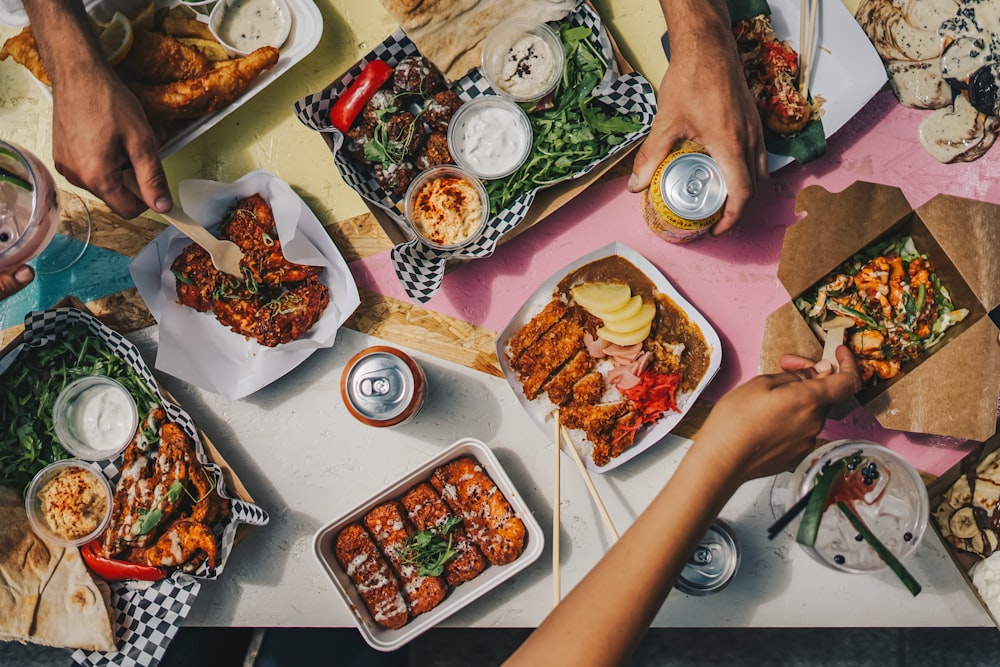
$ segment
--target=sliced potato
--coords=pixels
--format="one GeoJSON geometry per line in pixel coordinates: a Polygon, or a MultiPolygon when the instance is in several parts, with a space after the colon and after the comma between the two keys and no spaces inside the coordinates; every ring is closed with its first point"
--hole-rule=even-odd
{"type": "Polygon", "coordinates": [[[596,283],[585,283],[572,288],[571,292],[575,301],[588,311],[613,312],[623,307],[631,297],[631,289],[629,285],[622,283],[596,283]]]}
{"type": "Polygon", "coordinates": [[[638,313],[641,308],[643,303],[642,299],[638,294],[629,299],[623,307],[615,311],[610,312],[594,311],[590,313],[599,318],[606,323],[613,321],[623,320],[631,317],[638,313]]]}
{"type": "Polygon", "coordinates": [[[640,329],[628,332],[615,332],[610,330],[606,327],[601,327],[597,329],[597,336],[611,343],[624,346],[634,345],[642,342],[648,337],[651,331],[651,322],[640,329]]]}
{"type": "Polygon", "coordinates": [[[155,25],[156,13],[156,5],[155,0],[152,0],[132,18],[133,29],[141,31],[152,31],[155,25]]]}
{"type": "Polygon", "coordinates": [[[650,326],[656,312],[656,308],[652,303],[641,305],[639,312],[632,317],[621,320],[605,321],[605,328],[616,333],[626,333],[634,331],[650,326]]]}
{"type": "Polygon", "coordinates": [[[217,62],[229,60],[229,57],[224,48],[217,41],[194,37],[178,37],[178,41],[198,50],[211,62],[217,62]]]}

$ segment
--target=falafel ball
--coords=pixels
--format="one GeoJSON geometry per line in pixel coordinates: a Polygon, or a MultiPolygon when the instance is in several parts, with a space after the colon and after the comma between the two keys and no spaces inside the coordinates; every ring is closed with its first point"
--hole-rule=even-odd
{"type": "Polygon", "coordinates": [[[363,123],[373,125],[378,124],[380,113],[384,109],[388,109],[392,108],[397,111],[402,110],[395,93],[387,86],[376,91],[372,97],[365,105],[362,110],[360,117],[363,123]]]}
{"type": "Polygon", "coordinates": [[[432,130],[446,132],[449,124],[454,114],[463,103],[460,97],[454,92],[448,89],[435,93],[424,112],[424,120],[432,130]]]}
{"type": "Polygon", "coordinates": [[[357,123],[345,134],[344,148],[351,156],[365,164],[369,164],[370,162],[365,155],[364,147],[373,137],[374,125],[363,122],[357,123]]]}
{"type": "Polygon", "coordinates": [[[429,97],[445,87],[443,75],[428,59],[418,55],[413,55],[402,59],[395,68],[393,76],[393,89],[397,94],[414,95],[429,97]]]}
{"type": "Polygon", "coordinates": [[[447,136],[441,132],[434,132],[428,135],[423,147],[417,155],[415,159],[415,163],[417,168],[422,171],[438,165],[453,163],[448,147],[447,136]]]}
{"type": "Polygon", "coordinates": [[[402,196],[406,191],[410,184],[416,176],[417,172],[412,163],[406,162],[400,163],[388,164],[375,164],[373,168],[373,172],[375,179],[383,189],[397,196],[402,196]]]}
{"type": "Polygon", "coordinates": [[[390,153],[399,161],[412,159],[420,149],[426,137],[426,131],[422,123],[411,112],[401,111],[384,120],[383,124],[390,153]]]}

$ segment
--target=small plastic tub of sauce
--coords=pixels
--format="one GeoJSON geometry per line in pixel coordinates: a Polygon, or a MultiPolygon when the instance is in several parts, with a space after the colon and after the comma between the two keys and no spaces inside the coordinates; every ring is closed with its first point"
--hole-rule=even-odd
{"type": "Polygon", "coordinates": [[[56,399],[52,414],[54,429],[60,444],[70,453],[83,460],[96,461],[111,459],[117,456],[133,438],[138,424],[138,414],[135,401],[127,389],[115,380],[105,376],[94,375],[81,378],[67,385],[56,399]]]}
{"type": "Polygon", "coordinates": [[[554,89],[561,77],[564,64],[564,54],[560,37],[547,25],[527,18],[513,18],[497,25],[489,34],[483,44],[481,65],[484,76],[493,89],[519,102],[532,102],[541,99],[554,89]]]}
{"type": "Polygon", "coordinates": [[[528,117],[518,105],[506,98],[495,95],[484,95],[464,103],[454,114],[448,128],[448,144],[450,153],[460,167],[480,178],[487,179],[501,178],[512,173],[526,161],[531,151],[533,135],[528,117]]]}
{"type": "Polygon", "coordinates": [[[55,545],[68,547],[79,546],[93,539],[103,531],[110,520],[113,502],[113,491],[109,481],[94,464],[72,459],[56,461],[38,472],[29,485],[25,499],[25,507],[32,530],[47,542],[55,545]]]}
{"type": "Polygon", "coordinates": [[[383,427],[395,426],[409,421],[418,413],[424,402],[426,394],[426,377],[421,367],[406,353],[388,346],[374,346],[362,350],[347,362],[341,380],[341,395],[347,409],[357,419],[368,426],[383,427]]]}
{"type": "Polygon", "coordinates": [[[412,230],[425,244],[437,249],[450,250],[460,248],[478,238],[489,217],[489,201],[485,187],[477,177],[455,166],[443,165],[423,171],[415,178],[408,188],[405,200],[405,216],[412,230]]]}
{"type": "Polygon", "coordinates": [[[292,17],[285,0],[219,0],[211,11],[208,22],[211,32],[231,57],[244,56],[263,46],[281,47],[287,39],[291,28],[292,17]]]}

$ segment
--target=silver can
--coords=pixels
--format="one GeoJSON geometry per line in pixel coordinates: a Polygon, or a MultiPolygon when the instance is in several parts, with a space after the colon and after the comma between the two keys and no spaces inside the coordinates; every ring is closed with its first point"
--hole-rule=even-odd
{"type": "Polygon", "coordinates": [[[700,596],[716,592],[723,589],[734,578],[740,562],[740,549],[734,533],[729,525],[718,518],[709,528],[706,534],[701,540],[675,583],[675,588],[686,594],[700,596]]]}
{"type": "Polygon", "coordinates": [[[426,394],[426,380],[423,370],[410,356],[399,350],[386,346],[374,346],[361,351],[348,361],[341,379],[341,394],[348,411],[358,420],[370,426],[383,427],[394,426],[407,422],[418,413],[424,402],[426,394]]]}
{"type": "Polygon", "coordinates": [[[676,243],[689,242],[701,236],[721,218],[723,208],[728,192],[721,170],[717,163],[698,146],[690,142],[685,142],[669,154],[657,168],[653,175],[650,187],[644,195],[643,213],[648,226],[664,239],[676,243]]]}

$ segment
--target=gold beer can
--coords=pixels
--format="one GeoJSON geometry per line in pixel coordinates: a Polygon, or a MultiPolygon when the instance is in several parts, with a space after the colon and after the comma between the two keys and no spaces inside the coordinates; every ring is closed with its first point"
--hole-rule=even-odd
{"type": "Polygon", "coordinates": [[[682,243],[692,241],[705,234],[722,216],[722,211],[727,195],[727,188],[718,164],[698,146],[692,142],[685,141],[675,148],[657,168],[652,177],[650,186],[642,195],[643,216],[648,226],[665,240],[674,243],[682,243]]]}

